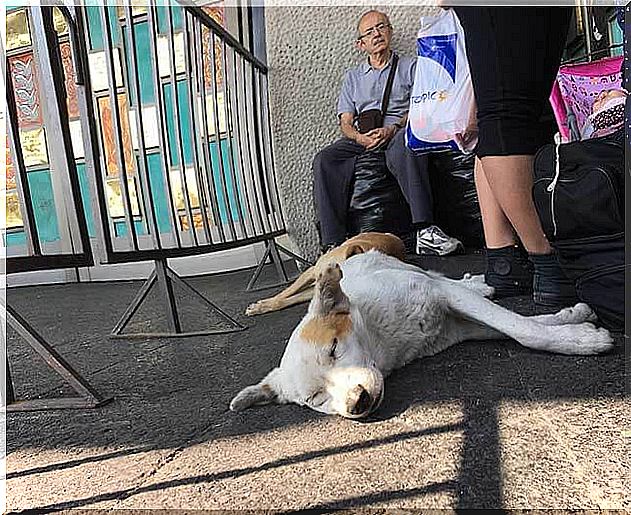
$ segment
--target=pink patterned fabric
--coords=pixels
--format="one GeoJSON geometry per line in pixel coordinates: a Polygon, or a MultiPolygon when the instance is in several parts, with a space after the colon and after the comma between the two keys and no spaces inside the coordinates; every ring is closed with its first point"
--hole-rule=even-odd
{"type": "Polygon", "coordinates": [[[568,123],[568,116],[570,112],[575,115],[579,130],[582,130],[588,117],[592,112],[592,103],[602,90],[620,89],[622,77],[621,68],[623,57],[617,56],[602,59],[597,61],[572,65],[566,65],[561,67],[557,76],[550,99],[562,139],[566,142],[571,140],[571,135],[568,123]]]}

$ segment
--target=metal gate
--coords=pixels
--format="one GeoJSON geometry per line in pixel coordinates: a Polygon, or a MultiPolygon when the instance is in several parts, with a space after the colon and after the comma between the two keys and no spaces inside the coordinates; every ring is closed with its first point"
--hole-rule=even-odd
{"type": "Polygon", "coordinates": [[[271,239],[284,233],[285,229],[273,166],[267,92],[267,68],[222,27],[223,9],[153,5],[146,7],[81,6],[75,10],[78,29],[84,36],[77,51],[92,79],[86,83],[86,103],[78,98],[83,134],[93,136],[89,141],[84,137],[88,165],[94,171],[92,187],[95,210],[99,212],[97,230],[105,249],[105,262],[110,263],[177,257],[226,249],[271,239]]]}
{"type": "MultiPolygon", "coordinates": [[[[274,238],[286,232],[274,171],[268,105],[267,67],[222,27],[222,6],[67,6],[60,4],[56,7],[30,7],[8,12],[7,27],[26,28],[10,34],[3,64],[8,110],[6,190],[9,214],[3,232],[7,273],[93,265],[90,238],[97,240],[101,264],[154,260],[155,269],[113,331],[113,336],[180,336],[238,331],[246,328],[188,285],[169,268],[167,259],[223,250],[265,241],[265,259],[275,257],[279,272],[287,278],[278,256],[278,250],[300,259],[276,244],[274,238]],[[173,285],[181,284],[230,326],[191,334],[182,331],[173,285]],[[155,284],[162,291],[167,311],[169,331],[131,335],[121,333],[155,284]]],[[[104,401],[22,317],[7,305],[6,319],[79,394],[79,398],[15,403],[9,378],[6,402],[18,409],[95,406],[104,401]]]]}
{"type": "Polygon", "coordinates": [[[84,95],[77,97],[87,167],[92,170],[91,183],[97,235],[104,248],[103,263],[115,263],[153,260],[156,267],[113,331],[113,336],[159,337],[217,333],[245,329],[242,325],[183,281],[167,264],[167,259],[224,250],[264,241],[267,249],[261,264],[270,258],[285,281],[287,277],[277,250],[298,258],[275,243],[274,238],[286,232],[274,170],[268,104],[267,67],[224,28],[222,6],[100,6],[75,7],[77,32],[83,35],[75,50],[86,76],[84,95]],[[175,283],[185,288],[216,313],[229,327],[198,332],[183,332],[172,287],[175,283]],[[122,333],[155,284],[162,291],[168,314],[169,332],[122,333]]]}
{"type": "MultiPolygon", "coordinates": [[[[68,27],[73,22],[67,11],[33,8],[14,12],[11,23],[26,24],[28,38],[7,37],[7,49],[3,48],[2,68],[7,108],[7,147],[3,188],[7,199],[7,213],[2,242],[6,256],[5,266],[8,273],[92,265],[93,261],[77,168],[74,157],[66,99],[68,94],[64,80],[61,51],[68,38],[68,27]]],[[[94,407],[106,401],[4,298],[0,313],[4,321],[17,332],[76,393],[76,397],[18,401],[15,397],[8,360],[2,377],[4,383],[2,404],[9,411],[34,410],[52,408],[94,407]]],[[[81,70],[78,66],[75,72],[78,85],[83,81],[81,70]]]]}
{"type": "Polygon", "coordinates": [[[6,269],[8,273],[79,266],[90,266],[93,262],[70,130],[68,113],[65,100],[67,96],[60,52],[67,44],[68,30],[60,11],[55,10],[58,31],[62,32],[62,45],[58,44],[56,30],[46,30],[45,24],[53,25],[53,11],[36,9],[16,12],[8,15],[20,18],[10,22],[29,24],[29,40],[17,42],[8,36],[8,49],[3,49],[2,69],[7,107],[7,144],[5,180],[3,186],[7,201],[7,215],[3,235],[3,245],[6,251],[6,269]]]}

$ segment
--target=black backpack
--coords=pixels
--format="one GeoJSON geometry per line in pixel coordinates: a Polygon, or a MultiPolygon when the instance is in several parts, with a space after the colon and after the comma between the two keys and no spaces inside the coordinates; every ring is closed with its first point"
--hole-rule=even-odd
{"type": "Polygon", "coordinates": [[[624,225],[624,134],[620,129],[614,135],[560,145],[549,144],[543,147],[535,157],[535,180],[533,188],[533,197],[545,234],[558,253],[560,263],[566,274],[575,281],[578,297],[592,307],[603,325],[613,331],[622,331],[624,327],[624,276],[625,272],[624,225]]]}

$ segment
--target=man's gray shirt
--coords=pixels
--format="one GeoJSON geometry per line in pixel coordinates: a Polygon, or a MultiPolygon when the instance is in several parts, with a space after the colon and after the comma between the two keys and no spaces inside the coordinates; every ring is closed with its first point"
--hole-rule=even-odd
{"type": "MultiPolygon", "coordinates": [[[[380,70],[374,68],[369,64],[368,60],[346,73],[338,102],[337,112],[338,116],[344,113],[352,113],[356,115],[371,109],[381,109],[381,103],[392,61],[392,56],[387,65],[380,70]]],[[[399,57],[389,102],[383,126],[391,125],[401,118],[409,109],[409,102],[415,74],[416,58],[408,57],[399,57]]]]}

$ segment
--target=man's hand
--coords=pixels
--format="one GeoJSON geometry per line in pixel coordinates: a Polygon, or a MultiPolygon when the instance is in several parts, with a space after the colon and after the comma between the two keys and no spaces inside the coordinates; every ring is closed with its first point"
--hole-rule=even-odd
{"type": "Polygon", "coordinates": [[[397,128],[391,124],[390,126],[379,128],[374,129],[368,132],[364,136],[372,140],[369,145],[364,145],[368,151],[378,147],[386,143],[393,137],[396,132],[397,128]]]}
{"type": "Polygon", "coordinates": [[[354,138],[355,142],[361,145],[366,148],[373,145],[374,141],[373,138],[368,136],[368,134],[363,134],[359,133],[354,138]]]}

